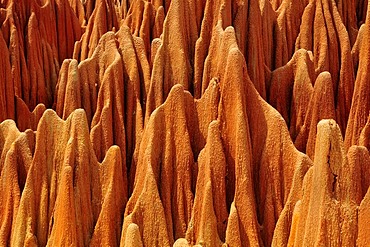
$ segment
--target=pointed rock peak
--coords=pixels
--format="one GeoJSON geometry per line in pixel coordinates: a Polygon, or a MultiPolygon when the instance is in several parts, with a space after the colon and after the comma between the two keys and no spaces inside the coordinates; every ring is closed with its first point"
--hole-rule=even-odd
{"type": "MultiPolygon", "coordinates": [[[[159,112],[163,112],[166,109],[170,110],[171,108],[184,109],[185,104],[184,100],[185,96],[185,93],[183,85],[179,84],[175,84],[170,90],[168,95],[165,101],[154,110],[151,114],[148,120],[148,123],[151,119],[155,118],[156,115],[161,114],[163,114],[159,112]]],[[[183,111],[180,112],[184,113],[183,111]]]]}
{"type": "Polygon", "coordinates": [[[299,221],[302,216],[301,209],[302,202],[301,200],[304,193],[303,188],[304,180],[307,179],[307,172],[313,170],[309,168],[311,168],[313,164],[311,160],[306,155],[302,155],[302,157],[295,170],[291,188],[287,202],[285,204],[284,208],[279,216],[274,232],[272,244],[271,246],[293,246],[298,229],[299,221]]]}
{"type": "Polygon", "coordinates": [[[176,240],[173,246],[174,247],[190,247],[193,245],[189,244],[189,242],[184,238],[180,238],[176,240]]]}
{"type": "MultiPolygon", "coordinates": [[[[334,96],[331,76],[329,72],[323,72],[319,74],[316,80],[312,97],[309,104],[309,109],[306,116],[303,132],[308,131],[308,136],[306,149],[305,149],[308,156],[313,159],[314,157],[317,126],[320,120],[325,119],[335,119],[336,113],[335,115],[334,96]]],[[[305,138],[305,134],[301,132],[301,135],[297,137],[297,142],[300,142],[299,138],[305,138]]]]}
{"type": "Polygon", "coordinates": [[[227,55],[232,48],[238,49],[237,41],[234,27],[229,26],[224,30],[221,25],[220,20],[213,29],[213,33],[214,33],[210,42],[209,51],[204,63],[204,68],[202,82],[201,91],[204,92],[208,86],[209,82],[214,78],[220,81],[222,88],[222,82],[224,78],[225,68],[225,64],[227,63],[228,55],[227,55]]]}
{"type": "MultiPolygon", "coordinates": [[[[306,63],[309,65],[313,64],[313,56],[312,51],[307,50],[303,48],[299,48],[293,55],[293,56],[292,60],[289,61],[289,63],[294,63],[293,61],[295,61],[295,64],[298,65],[306,63]]],[[[299,69],[298,67],[297,69],[299,69]]]]}
{"type": "MultiPolygon", "coordinates": [[[[225,243],[229,246],[232,247],[244,246],[242,243],[239,221],[239,217],[237,207],[236,209],[234,201],[231,205],[230,212],[228,219],[228,223],[227,226],[225,243]]],[[[244,244],[248,246],[248,242],[244,244]]]]}
{"type": "Polygon", "coordinates": [[[332,82],[331,74],[327,71],[323,71],[325,72],[320,73],[316,79],[315,86],[316,89],[318,87],[318,90],[322,90],[326,88],[329,88],[330,85],[332,89],[331,80],[332,82]],[[316,88],[316,84],[318,84],[318,85],[316,88]]]}
{"type": "MultiPolygon", "coordinates": [[[[358,145],[361,131],[366,125],[367,119],[370,113],[370,92],[368,88],[370,81],[368,74],[370,73],[370,42],[366,42],[370,39],[370,20],[360,29],[360,35],[362,31],[362,36],[359,46],[359,61],[358,68],[352,102],[348,122],[348,126],[346,130],[345,141],[346,150],[352,145],[358,145]]],[[[369,8],[367,18],[370,18],[369,15],[369,8]]]]}
{"type": "MultiPolygon", "coordinates": [[[[166,105],[166,102],[176,102],[178,101],[178,97],[183,97],[184,93],[184,89],[183,85],[179,84],[175,84],[171,89],[167,98],[165,102],[166,105]]],[[[179,104],[181,102],[180,100],[179,104]]]]}
{"type": "Polygon", "coordinates": [[[274,26],[275,30],[273,36],[274,34],[274,44],[273,44],[275,52],[274,63],[274,68],[277,68],[286,64],[294,52],[294,48],[297,37],[300,31],[301,19],[303,18],[302,14],[309,1],[303,0],[296,1],[294,0],[283,0],[280,6],[276,11],[276,24],[274,26]]]}
{"type": "Polygon", "coordinates": [[[285,65],[275,70],[271,74],[271,79],[268,86],[269,94],[268,96],[269,102],[274,108],[278,110],[290,127],[290,131],[293,141],[296,138],[305,118],[308,104],[312,94],[312,88],[314,83],[315,77],[314,65],[307,50],[303,49],[299,49],[294,54],[290,61],[285,65]]]}
{"type": "MultiPolygon", "coordinates": [[[[73,112],[65,121],[58,116],[54,110],[47,109],[42,116],[37,127],[37,140],[36,142],[40,149],[41,154],[42,150],[50,148],[53,150],[58,150],[63,145],[64,141],[67,141],[68,136],[74,136],[82,140],[89,140],[89,129],[87,120],[85,112],[83,109],[78,109],[73,112]],[[50,147],[44,145],[50,145],[49,142],[54,144],[50,147]]],[[[87,145],[88,149],[91,145],[87,145]]]]}
{"type": "MultiPolygon", "coordinates": [[[[207,88],[201,98],[195,100],[196,105],[200,107],[207,107],[207,110],[211,109],[212,114],[214,117],[212,120],[216,118],[217,114],[217,109],[219,104],[220,96],[220,86],[219,79],[217,78],[212,78],[207,88]]],[[[202,127],[204,127],[208,129],[208,126],[209,122],[206,123],[208,124],[202,127]]]]}
{"type": "MultiPolygon", "coordinates": [[[[343,140],[338,124],[334,120],[330,119],[324,119],[319,122],[317,126],[317,137],[315,155],[316,153],[314,161],[316,165],[316,156],[318,160],[319,158],[326,156],[322,154],[333,155],[334,158],[340,158],[339,161],[343,156],[343,140]]],[[[333,161],[333,164],[339,164],[342,162],[336,162],[332,159],[328,160],[329,161],[333,161]]],[[[333,167],[334,170],[337,169],[333,167]]]]}
{"type": "Polygon", "coordinates": [[[95,50],[101,37],[106,33],[112,30],[118,29],[118,22],[117,13],[114,5],[112,1],[98,0],[95,4],[91,17],[88,21],[85,33],[82,35],[81,40],[76,43],[73,55],[74,58],[80,61],[84,60],[87,58],[91,57],[95,50]]]}
{"type": "MultiPolygon", "coordinates": [[[[71,1],[67,1],[55,0],[55,5],[57,15],[56,16],[58,44],[59,55],[59,59],[60,63],[65,59],[71,57],[73,53],[73,48],[75,41],[79,40],[81,37],[82,30],[78,19],[76,15],[73,11],[71,1]]],[[[76,5],[76,2],[73,4],[76,5]]]]}
{"type": "Polygon", "coordinates": [[[224,44],[224,51],[228,51],[229,48],[238,48],[237,43],[237,39],[235,31],[235,28],[232,26],[228,26],[224,29],[222,37],[223,39],[222,44],[224,44]]]}
{"type": "MultiPolygon", "coordinates": [[[[178,83],[182,84],[186,90],[190,89],[193,73],[193,66],[191,62],[194,58],[194,52],[196,39],[198,38],[198,30],[196,22],[196,16],[189,13],[194,13],[195,9],[192,12],[191,4],[190,2],[179,0],[172,1],[163,24],[162,44],[159,48],[154,60],[153,69],[153,75],[151,83],[153,87],[163,87],[162,92],[157,92],[166,98],[172,86],[178,83]]],[[[159,95],[155,95],[155,97],[159,97],[159,95]]]]}
{"type": "Polygon", "coordinates": [[[16,105],[17,110],[17,114],[16,119],[18,127],[21,131],[28,129],[36,130],[41,117],[42,117],[43,113],[45,112],[46,108],[44,104],[38,104],[32,112],[30,112],[28,108],[23,101],[17,97],[17,107],[16,105]]]}
{"type": "Polygon", "coordinates": [[[198,170],[196,190],[197,192],[194,201],[194,205],[192,211],[192,217],[187,232],[186,237],[191,244],[200,243],[203,239],[207,245],[216,246],[219,242],[225,238],[226,224],[227,218],[228,216],[226,204],[226,189],[225,182],[226,170],[227,168],[220,134],[219,121],[212,121],[209,126],[206,145],[199,155],[198,164],[198,170]],[[207,193],[211,193],[211,199],[206,197],[208,197],[207,193]],[[213,191],[207,192],[206,189],[209,189],[213,191]],[[211,231],[212,235],[209,235],[209,231],[211,231]],[[209,222],[206,224],[207,218],[209,222]]]}
{"type": "Polygon", "coordinates": [[[342,167],[346,161],[344,151],[343,141],[339,127],[334,120],[321,120],[317,126],[317,135],[315,149],[314,164],[314,177],[318,179],[314,186],[320,186],[322,191],[324,188],[329,194],[333,193],[334,197],[337,198],[339,191],[337,180],[338,175],[340,175],[342,167]]]}
{"type": "Polygon", "coordinates": [[[359,145],[367,147],[368,150],[370,150],[370,113],[369,116],[365,126],[364,127],[361,132],[359,140],[359,145]]]}
{"type": "MultiPolygon", "coordinates": [[[[136,166],[134,190],[127,207],[131,212],[133,206],[137,204],[140,196],[145,193],[142,184],[147,183],[147,179],[155,179],[157,188],[164,211],[170,243],[173,243],[175,239],[185,236],[186,229],[191,217],[191,211],[193,202],[192,181],[192,173],[194,165],[194,156],[191,147],[191,143],[188,126],[189,118],[194,116],[194,102],[190,94],[184,90],[183,85],[175,85],[172,88],[165,102],[153,111],[147,122],[140,145],[136,166]],[[148,171],[151,171],[153,178],[149,178],[148,171]],[[172,204],[173,198],[176,198],[177,204],[172,204]]],[[[145,232],[148,226],[138,226],[145,232]]]]}
{"type": "Polygon", "coordinates": [[[313,60],[311,52],[301,49],[296,52],[297,56],[295,58],[295,63],[293,64],[294,82],[292,96],[290,104],[290,123],[289,131],[294,141],[300,129],[301,129],[307,114],[308,109],[307,109],[313,93],[313,86],[315,83],[315,73],[313,60]]]}
{"type": "Polygon", "coordinates": [[[74,110],[81,107],[81,91],[79,73],[78,68],[78,64],[77,60],[73,59],[67,59],[69,60],[64,60],[61,68],[60,75],[61,75],[58,80],[57,89],[57,97],[56,112],[65,120],[72,112],[74,110]]]}
{"type": "Polygon", "coordinates": [[[143,245],[139,228],[137,224],[133,223],[131,223],[127,228],[126,236],[126,240],[124,244],[124,246],[129,247],[143,247],[143,245]]]}
{"type": "Polygon", "coordinates": [[[218,120],[214,120],[209,124],[208,133],[209,133],[207,139],[207,143],[210,143],[211,145],[215,142],[217,143],[219,141],[220,135],[220,129],[219,131],[220,122],[218,120]]]}
{"type": "Polygon", "coordinates": [[[6,120],[0,123],[0,173],[1,175],[2,171],[7,154],[14,142],[19,136],[21,134],[16,126],[15,122],[12,120],[6,120]]]}
{"type": "Polygon", "coordinates": [[[116,215],[120,215],[122,210],[123,210],[128,198],[128,194],[127,173],[125,166],[122,170],[123,162],[122,164],[121,150],[119,146],[114,145],[109,148],[105,157],[100,166],[100,174],[102,186],[102,191],[105,197],[114,196],[114,198],[109,198],[115,200],[120,205],[114,208],[111,203],[105,203],[109,206],[106,207],[107,212],[116,213],[116,215]],[[119,195],[114,195],[115,193],[119,193],[119,195]]]}
{"type": "MultiPolygon", "coordinates": [[[[3,121],[0,124],[0,130],[2,133],[2,135],[0,137],[3,138],[10,134],[19,132],[17,126],[16,128],[16,123],[12,120],[8,119],[3,121]]],[[[4,139],[0,139],[0,140],[5,141],[6,139],[6,138],[4,139]]]]}
{"type": "Polygon", "coordinates": [[[111,31],[104,33],[100,39],[99,40],[96,48],[92,54],[90,59],[96,59],[101,61],[105,64],[111,64],[114,60],[115,58],[116,57],[112,56],[112,52],[117,49],[117,45],[115,37],[115,33],[111,31]]]}
{"type": "MultiPolygon", "coordinates": [[[[73,111],[73,112],[67,120],[70,119],[72,120],[69,120],[73,122],[77,125],[82,127],[86,127],[88,126],[87,121],[86,114],[84,110],[82,109],[77,109],[73,111]]],[[[88,129],[87,127],[86,129],[88,129]]]]}
{"type": "Polygon", "coordinates": [[[353,63],[351,53],[351,47],[349,37],[338,11],[335,1],[327,0],[320,0],[318,1],[312,1],[305,9],[303,16],[300,33],[296,42],[296,49],[303,48],[313,51],[314,56],[315,72],[318,74],[324,71],[329,71],[332,77],[332,80],[336,113],[336,120],[343,132],[346,128],[351,105],[354,84],[353,63]]]}
{"type": "Polygon", "coordinates": [[[112,145],[108,150],[105,157],[104,158],[102,162],[102,164],[106,163],[111,164],[111,162],[115,162],[120,159],[121,159],[120,155],[121,155],[120,151],[120,147],[115,145],[112,145]]]}
{"type": "Polygon", "coordinates": [[[4,133],[0,125],[0,222],[1,226],[0,243],[7,246],[11,245],[9,237],[12,233],[12,230],[14,226],[14,218],[17,214],[19,202],[25,183],[32,160],[35,137],[34,132],[30,130],[21,133],[17,136],[12,133],[11,127],[9,127],[10,133],[4,133]],[[2,143],[2,138],[6,139],[5,143],[2,143]]]}
{"type": "MultiPolygon", "coordinates": [[[[47,109],[42,116],[39,123],[37,130],[42,130],[44,128],[40,128],[43,127],[45,124],[46,126],[51,125],[55,122],[59,122],[59,123],[63,122],[63,120],[59,118],[59,117],[54,110],[50,109],[47,109]]],[[[40,131],[36,131],[38,132],[40,131]]]]}
{"type": "Polygon", "coordinates": [[[51,109],[47,109],[42,116],[38,127],[38,131],[43,129],[39,125],[44,125],[51,126],[56,122],[62,123],[66,122],[70,122],[79,126],[83,126],[88,127],[87,123],[86,114],[84,110],[82,109],[77,109],[73,111],[70,115],[65,121],[60,118],[56,113],[55,111],[51,109]]]}

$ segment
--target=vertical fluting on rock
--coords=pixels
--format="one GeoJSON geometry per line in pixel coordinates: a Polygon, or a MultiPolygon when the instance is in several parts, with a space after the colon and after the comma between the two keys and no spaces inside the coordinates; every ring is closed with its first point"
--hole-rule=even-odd
{"type": "Polygon", "coordinates": [[[308,3],[308,0],[300,0],[296,1],[292,0],[282,0],[280,6],[276,10],[276,23],[272,34],[273,36],[273,45],[276,47],[270,56],[270,59],[272,59],[270,69],[276,69],[288,63],[289,59],[293,56],[295,45],[296,40],[298,35],[300,31],[301,20],[303,12],[308,3]]]}
{"type": "Polygon", "coordinates": [[[302,48],[313,51],[313,58],[316,74],[317,75],[322,72],[327,71],[331,74],[333,88],[336,113],[336,119],[343,133],[345,132],[350,111],[354,85],[353,63],[352,62],[350,41],[347,32],[340,16],[335,2],[330,0],[312,0],[306,7],[303,13],[300,32],[296,41],[296,49],[302,48]]]}
{"type": "Polygon", "coordinates": [[[0,44],[3,56],[4,71],[8,70],[7,75],[3,75],[1,78],[8,82],[2,87],[8,98],[2,105],[8,105],[7,109],[4,113],[8,111],[7,118],[15,119],[15,114],[17,111],[14,98],[17,97],[19,103],[22,99],[32,112],[39,103],[43,104],[47,107],[51,107],[54,99],[54,92],[59,70],[59,64],[66,58],[72,56],[74,42],[80,38],[81,34],[81,28],[73,11],[68,1],[56,1],[53,0],[45,2],[42,6],[36,1],[7,1],[6,7],[2,11],[2,23],[0,44]]]}
{"type": "Polygon", "coordinates": [[[280,215],[275,228],[272,242],[270,246],[291,246],[294,244],[296,231],[297,231],[297,223],[301,217],[300,210],[301,203],[300,199],[302,198],[303,188],[304,179],[307,172],[312,165],[312,161],[306,156],[302,156],[301,160],[298,160],[297,164],[296,164],[293,178],[292,185],[287,201],[280,215]],[[292,237],[289,236],[292,235],[292,237]]]}
{"type": "Polygon", "coordinates": [[[35,135],[33,131],[29,130],[23,133],[19,133],[15,126],[14,122],[8,121],[4,121],[0,127],[2,133],[6,140],[6,141],[0,144],[3,148],[1,152],[0,175],[1,210],[0,217],[0,243],[5,246],[10,245],[10,237],[12,233],[22,191],[24,187],[28,172],[29,167],[32,161],[32,158],[35,146],[35,135]]]}
{"type": "MultiPolygon", "coordinates": [[[[163,212],[165,216],[165,233],[168,243],[173,243],[175,239],[185,236],[187,225],[190,220],[193,198],[193,194],[191,189],[192,169],[194,158],[191,148],[189,132],[187,126],[187,121],[186,112],[192,110],[188,107],[191,98],[188,94],[184,93],[183,88],[177,84],[171,91],[165,103],[154,111],[149,119],[141,141],[136,168],[135,182],[133,193],[128,203],[125,214],[127,216],[139,213],[143,210],[148,213],[152,208],[135,209],[140,203],[141,197],[145,197],[148,192],[142,189],[142,184],[147,184],[151,186],[152,193],[159,193],[160,197],[160,207],[163,207],[163,212]],[[172,203],[174,199],[178,203],[172,203]],[[148,175],[149,169],[152,171],[148,175]]],[[[155,236],[143,236],[143,241],[145,245],[155,242],[160,235],[155,236]]],[[[142,231],[147,232],[149,225],[132,221],[137,224],[142,231]]]]}
{"type": "Polygon", "coordinates": [[[366,125],[367,119],[370,113],[370,95],[367,89],[369,82],[369,77],[366,75],[369,73],[370,65],[370,46],[369,42],[366,42],[370,36],[370,19],[369,14],[370,10],[368,8],[368,13],[366,21],[362,28],[362,37],[358,36],[364,41],[359,44],[359,58],[358,68],[355,85],[351,109],[348,121],[348,126],[346,130],[345,141],[345,146],[347,149],[352,145],[358,145],[361,132],[362,128],[366,125]]]}
{"type": "Polygon", "coordinates": [[[315,75],[313,62],[311,59],[310,52],[303,49],[301,49],[295,52],[291,60],[285,65],[273,71],[271,75],[268,97],[269,103],[281,114],[288,125],[292,140],[295,141],[304,123],[306,116],[310,100],[313,93],[313,87],[315,79],[315,75]]]}
{"type": "Polygon", "coordinates": [[[154,59],[152,74],[147,104],[147,115],[164,102],[172,87],[176,84],[182,84],[186,90],[192,90],[193,66],[191,62],[194,58],[194,53],[195,43],[198,36],[198,28],[195,16],[191,14],[192,3],[187,1],[173,0],[168,11],[166,18],[163,25],[163,32],[160,46],[159,47],[154,59]]]}
{"type": "Polygon", "coordinates": [[[220,246],[225,238],[226,226],[228,215],[226,204],[226,186],[225,182],[226,172],[226,161],[221,140],[220,125],[219,121],[214,121],[209,125],[208,134],[206,145],[199,155],[198,160],[198,169],[196,193],[192,212],[192,217],[189,223],[187,238],[191,244],[205,243],[210,244],[213,246],[220,246]]]}
{"type": "Polygon", "coordinates": [[[245,0],[233,2],[232,10],[233,8],[232,17],[232,24],[235,29],[235,34],[238,41],[238,46],[245,58],[249,76],[262,98],[266,99],[266,92],[264,56],[262,32],[262,16],[258,0],[253,0],[247,1],[245,0]],[[252,39],[247,37],[254,37],[252,39]]]}
{"type": "MultiPolygon", "coordinates": [[[[82,35],[81,39],[75,43],[73,54],[73,58],[79,61],[85,60],[87,58],[91,57],[94,51],[98,44],[100,39],[106,32],[118,29],[118,22],[117,13],[115,9],[113,1],[97,0],[94,7],[90,18],[89,16],[86,31],[82,35]]],[[[87,1],[87,3],[91,3],[94,1],[87,1]]]]}
{"type": "Polygon", "coordinates": [[[297,148],[301,151],[305,153],[312,159],[314,159],[315,146],[317,127],[316,127],[320,120],[325,119],[335,119],[334,93],[333,92],[331,75],[327,72],[323,72],[318,75],[316,80],[315,85],[313,89],[313,93],[308,105],[308,108],[304,123],[299,132],[295,140],[295,144],[297,148]],[[321,107],[326,104],[325,108],[321,107]]]}
{"type": "Polygon", "coordinates": [[[47,110],[41,119],[36,134],[36,141],[34,154],[27,173],[28,175],[22,187],[22,191],[14,217],[12,233],[8,240],[11,245],[19,245],[35,243],[46,245],[61,245],[66,244],[85,245],[97,237],[91,239],[95,234],[99,234],[100,243],[104,245],[111,243],[118,245],[123,208],[127,199],[127,181],[125,181],[126,174],[122,174],[119,148],[112,147],[108,152],[106,160],[100,165],[95,158],[95,154],[89,140],[88,126],[85,114],[82,110],[75,110],[66,121],[60,120],[53,111],[47,110]],[[106,238],[101,228],[111,229],[106,238]],[[66,221],[70,223],[70,227],[65,227],[66,221]],[[115,158],[110,158],[113,152],[115,158]],[[115,236],[115,240],[108,235],[115,236]],[[115,191],[117,195],[111,195],[115,191]]]}
{"type": "Polygon", "coordinates": [[[297,202],[293,211],[292,226],[288,242],[275,242],[276,246],[284,246],[285,243],[291,246],[344,245],[342,246],[351,246],[355,245],[357,237],[357,215],[358,207],[364,195],[363,185],[366,188],[368,182],[359,175],[363,169],[367,169],[368,163],[362,164],[357,158],[361,157],[362,162],[368,160],[368,153],[366,149],[355,147],[351,148],[348,154],[348,160],[345,151],[339,127],[334,120],[323,120],[318,123],[314,159],[314,166],[306,173],[303,184],[301,199],[297,202]]]}
{"type": "Polygon", "coordinates": [[[84,0],[0,0],[0,245],[7,246],[192,246],[356,246],[369,246],[369,154],[370,122],[368,89],[369,49],[369,1],[317,0],[84,0]]]}

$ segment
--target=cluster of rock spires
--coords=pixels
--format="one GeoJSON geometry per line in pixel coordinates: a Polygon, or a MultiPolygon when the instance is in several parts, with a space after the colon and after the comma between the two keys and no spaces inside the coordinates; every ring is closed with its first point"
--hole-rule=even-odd
{"type": "Polygon", "coordinates": [[[366,0],[31,0],[0,0],[0,246],[311,246],[370,246],[370,76],[370,2],[366,0]]]}

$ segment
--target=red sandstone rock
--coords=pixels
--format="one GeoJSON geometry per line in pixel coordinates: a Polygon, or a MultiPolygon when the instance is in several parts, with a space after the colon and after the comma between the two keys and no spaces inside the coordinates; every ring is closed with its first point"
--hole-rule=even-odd
{"type": "Polygon", "coordinates": [[[96,2],[91,0],[86,2],[87,4],[87,11],[88,21],[85,33],[82,35],[81,40],[75,43],[75,47],[73,53],[73,58],[81,61],[87,58],[91,57],[100,39],[103,35],[105,33],[112,30],[114,28],[118,29],[118,25],[117,14],[114,7],[114,3],[112,1],[98,0],[96,2]],[[95,5],[93,9],[92,7],[93,1],[95,5]],[[92,12],[90,17],[90,11],[92,12]]]}
{"type": "Polygon", "coordinates": [[[8,105],[8,109],[0,114],[0,119],[2,119],[2,113],[8,111],[6,118],[15,118],[14,107],[14,100],[15,96],[23,100],[32,112],[38,103],[43,103],[47,108],[53,104],[54,92],[59,70],[59,64],[63,59],[71,56],[73,50],[74,42],[80,38],[81,34],[81,28],[70,6],[68,1],[51,0],[41,4],[34,0],[21,2],[10,0],[5,3],[5,7],[1,12],[2,28],[1,27],[0,44],[4,69],[5,74],[1,76],[2,80],[1,86],[3,92],[6,92],[6,101],[1,106],[8,105]],[[7,86],[2,85],[5,81],[7,86]]]}
{"type": "Polygon", "coordinates": [[[367,246],[370,242],[368,235],[370,170],[369,141],[370,116],[368,107],[369,15],[368,1],[318,0],[236,0],[122,0],[1,0],[0,8],[0,246],[11,246],[286,246],[367,246]]]}
{"type": "Polygon", "coordinates": [[[24,101],[17,97],[16,98],[16,119],[18,127],[20,131],[24,131],[28,129],[36,130],[37,128],[38,123],[43,114],[46,109],[44,105],[42,104],[38,104],[32,112],[30,112],[28,107],[27,106],[24,102],[24,101]]]}
{"type": "MultiPolygon", "coordinates": [[[[202,135],[197,126],[193,121],[194,117],[201,118],[197,116],[197,109],[192,98],[189,93],[185,93],[182,87],[178,85],[173,87],[166,102],[153,113],[147,123],[147,129],[144,131],[137,159],[136,168],[135,180],[133,193],[126,208],[126,218],[139,213],[144,210],[141,214],[153,209],[147,208],[141,209],[136,206],[141,204],[140,198],[145,196],[148,193],[159,192],[160,198],[160,206],[163,207],[166,222],[164,226],[167,231],[162,235],[172,244],[176,238],[185,237],[185,233],[190,220],[193,201],[192,184],[194,161],[193,150],[200,150],[197,142],[192,141],[196,135],[202,135]],[[142,186],[155,178],[155,186],[150,189],[157,191],[147,192],[142,186]],[[177,204],[172,203],[173,200],[177,200],[177,204]]],[[[136,218],[132,218],[142,231],[146,232],[150,229],[152,218],[149,222],[139,223],[136,218]]],[[[157,241],[160,235],[153,236],[144,235],[143,240],[144,245],[157,241]]],[[[212,96],[217,87],[211,87],[209,92],[212,96]]],[[[203,118],[208,115],[203,113],[203,118]]],[[[203,136],[203,144],[205,137],[203,136]]]]}
{"type": "Polygon", "coordinates": [[[212,72],[220,82],[221,88],[221,96],[218,116],[221,123],[221,134],[224,147],[228,173],[226,187],[226,191],[235,191],[235,195],[232,193],[227,195],[227,205],[233,208],[229,217],[228,229],[226,235],[226,243],[237,246],[238,241],[242,243],[260,244],[263,242],[268,245],[271,240],[276,218],[280,212],[289,192],[294,169],[290,162],[300,162],[301,156],[293,146],[283,120],[280,115],[260,98],[248,76],[246,67],[242,68],[237,65],[245,64],[241,54],[238,50],[234,31],[231,27],[223,31],[219,26],[221,48],[207,61],[211,64],[217,58],[221,59],[212,72]],[[258,230],[258,224],[263,225],[264,229],[261,235],[258,230]],[[273,181],[270,185],[264,184],[268,177],[273,181]],[[276,143],[276,133],[283,141],[276,143]],[[274,174],[269,171],[280,170],[282,174],[274,174]],[[254,187],[252,183],[261,183],[259,188],[254,187]],[[221,55],[228,52],[228,56],[221,55]],[[235,96],[232,92],[239,92],[235,96]],[[239,138],[239,136],[246,136],[246,138],[239,138]],[[233,234],[236,230],[240,234],[233,234]],[[226,63],[226,67],[220,65],[226,63]],[[278,213],[274,216],[274,211],[278,213]]]}
{"type": "Polygon", "coordinates": [[[121,216],[127,196],[127,184],[124,180],[127,174],[122,174],[120,154],[119,148],[112,146],[101,166],[97,161],[89,140],[88,127],[85,115],[81,110],[75,111],[65,122],[59,119],[52,111],[48,110],[44,114],[37,129],[35,150],[27,174],[18,209],[14,216],[11,236],[7,240],[11,244],[29,244],[33,243],[55,245],[73,244],[80,245],[97,241],[104,245],[110,243],[118,244],[120,231],[116,223],[120,225],[122,220],[121,216]],[[70,223],[69,227],[64,227],[66,222],[70,223]],[[113,230],[108,230],[111,225],[113,230]],[[102,228],[109,231],[100,230],[102,228]]]}
{"type": "Polygon", "coordinates": [[[367,147],[368,151],[370,148],[370,114],[369,117],[367,121],[365,126],[364,127],[361,132],[359,141],[359,145],[367,147]]]}
{"type": "Polygon", "coordinates": [[[307,114],[307,108],[314,90],[313,89],[315,78],[313,63],[309,52],[303,49],[301,49],[295,52],[293,58],[286,65],[275,70],[271,73],[271,77],[269,95],[269,101],[272,106],[280,112],[287,124],[293,141],[295,141],[299,132],[303,125],[307,114]]]}
{"type": "Polygon", "coordinates": [[[281,241],[279,234],[283,229],[277,228],[274,237],[274,246],[315,246],[319,245],[350,246],[354,246],[357,240],[357,230],[360,227],[357,222],[358,206],[364,196],[369,185],[368,180],[369,155],[366,148],[353,146],[348,153],[348,163],[344,151],[343,142],[338,125],[332,120],[322,120],[318,125],[317,136],[315,148],[314,166],[310,168],[304,177],[302,191],[300,195],[301,199],[296,203],[294,209],[290,207],[286,209],[293,213],[289,240],[281,241]]]}
{"type": "Polygon", "coordinates": [[[187,238],[191,244],[205,243],[210,244],[213,246],[221,246],[222,242],[225,238],[226,226],[228,215],[226,204],[226,186],[225,182],[226,172],[226,163],[220,134],[220,124],[217,120],[210,124],[208,132],[207,143],[205,147],[199,155],[198,162],[198,171],[196,187],[196,192],[191,220],[188,227],[187,238]]]}
{"type": "MultiPolygon", "coordinates": [[[[362,34],[358,37],[364,42],[358,43],[359,53],[359,60],[357,73],[354,92],[353,97],[351,110],[348,121],[348,126],[346,130],[345,145],[347,149],[352,145],[358,145],[361,132],[365,125],[368,117],[370,113],[370,95],[367,89],[369,80],[368,76],[365,76],[369,73],[370,57],[369,50],[370,52],[370,46],[369,42],[365,42],[370,35],[370,17],[368,16],[365,23],[362,28],[362,34]]],[[[368,9],[368,13],[370,12],[368,9]]]]}
{"type": "Polygon", "coordinates": [[[1,175],[0,191],[1,195],[0,200],[1,204],[0,211],[0,241],[1,245],[6,246],[10,244],[10,238],[19,206],[22,191],[25,185],[29,168],[32,161],[32,157],[35,149],[35,135],[33,131],[28,130],[24,133],[20,133],[15,126],[14,122],[9,120],[4,122],[0,125],[2,137],[5,137],[6,141],[1,143],[2,148],[1,153],[0,167],[1,175]]]}
{"type": "Polygon", "coordinates": [[[146,54],[150,55],[150,49],[151,41],[155,38],[159,38],[163,31],[164,13],[163,6],[156,7],[150,2],[145,1],[141,0],[137,0],[132,3],[132,7],[128,11],[127,15],[125,19],[126,24],[130,27],[131,33],[138,37],[141,37],[144,41],[145,46],[146,54]]]}
{"type": "Polygon", "coordinates": [[[368,235],[369,227],[369,223],[368,225],[370,211],[369,213],[369,193],[367,193],[360,205],[359,211],[358,214],[358,234],[357,243],[356,241],[357,246],[367,246],[370,242],[369,233],[368,235]]]}
{"type": "MultiPolygon", "coordinates": [[[[272,49],[275,51],[270,55],[271,63],[274,66],[269,69],[275,69],[285,65],[289,60],[292,56],[294,52],[295,43],[298,35],[300,31],[301,20],[303,16],[303,12],[309,1],[305,0],[279,0],[281,3],[279,8],[275,8],[277,12],[276,23],[274,27],[273,36],[273,40],[272,42],[274,46],[272,49]]],[[[277,3],[279,1],[273,1],[273,5],[277,3]]]]}
{"type": "Polygon", "coordinates": [[[356,3],[356,10],[357,22],[358,26],[362,25],[365,21],[367,14],[368,4],[368,0],[357,0],[356,3]]]}
{"type": "Polygon", "coordinates": [[[150,88],[148,94],[148,101],[147,111],[149,114],[156,108],[163,103],[172,87],[176,84],[182,84],[186,90],[189,90],[191,85],[191,81],[193,77],[192,72],[193,68],[190,62],[193,58],[194,54],[194,48],[198,32],[195,17],[192,13],[192,2],[190,1],[173,0],[168,11],[167,16],[163,25],[163,33],[162,40],[154,59],[150,88]]]}
{"type": "Polygon", "coordinates": [[[335,2],[328,0],[312,0],[306,7],[303,13],[300,31],[296,41],[296,49],[302,48],[313,51],[313,59],[315,67],[316,75],[322,72],[326,71],[330,72],[332,78],[336,116],[337,121],[343,134],[345,132],[351,106],[354,83],[353,65],[350,50],[350,43],[347,31],[343,23],[335,2]]]}
{"type": "Polygon", "coordinates": [[[302,162],[298,163],[296,166],[293,178],[292,187],[289,196],[276,224],[276,225],[271,246],[292,246],[294,242],[294,237],[290,238],[291,233],[294,236],[297,229],[297,222],[300,217],[300,207],[301,201],[299,201],[302,196],[302,188],[305,175],[310,167],[312,166],[312,162],[307,156],[302,158],[302,162]],[[296,210],[294,216],[293,213],[294,209],[296,210]],[[297,207],[297,209],[294,208],[297,207]]]}
{"type": "Polygon", "coordinates": [[[304,152],[312,159],[314,159],[315,145],[317,129],[317,125],[321,119],[335,119],[334,93],[333,92],[331,75],[327,72],[323,72],[318,75],[316,80],[313,92],[305,118],[305,121],[298,134],[295,140],[295,144],[299,150],[304,152]],[[324,105],[327,107],[322,107],[324,105]]]}

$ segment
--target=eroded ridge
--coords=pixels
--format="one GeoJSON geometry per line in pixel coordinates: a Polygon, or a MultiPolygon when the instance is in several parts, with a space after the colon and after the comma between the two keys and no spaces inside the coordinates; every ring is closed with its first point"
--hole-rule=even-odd
{"type": "Polygon", "coordinates": [[[365,0],[106,0],[0,0],[0,246],[236,246],[370,246],[370,193],[370,88],[370,2],[365,0]]]}

